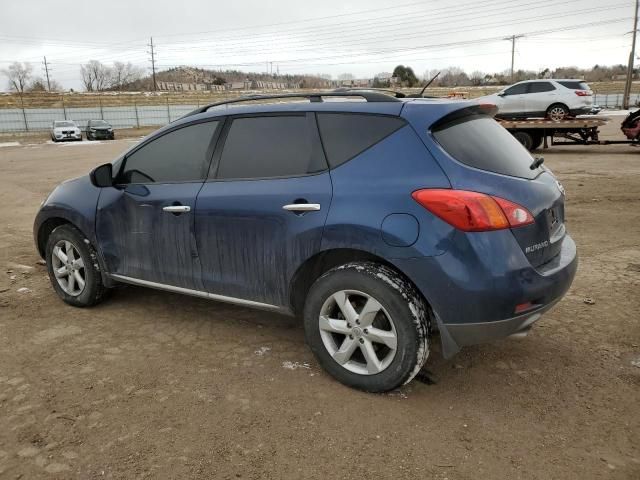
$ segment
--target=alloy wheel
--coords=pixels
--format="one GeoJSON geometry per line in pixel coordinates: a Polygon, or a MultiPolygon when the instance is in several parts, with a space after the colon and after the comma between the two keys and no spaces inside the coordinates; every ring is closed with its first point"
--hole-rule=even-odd
{"type": "Polygon", "coordinates": [[[550,119],[556,121],[564,119],[566,116],[566,112],[564,108],[557,106],[549,110],[549,114],[548,115],[550,119]]]}
{"type": "Polygon", "coordinates": [[[397,333],[392,318],[377,300],[368,294],[354,290],[341,290],[330,296],[324,303],[320,311],[319,326],[322,341],[327,351],[336,362],[349,371],[363,375],[372,375],[384,371],[391,363],[395,356],[397,348],[397,333]]]}
{"type": "Polygon", "coordinates": [[[54,275],[58,284],[67,295],[78,296],[83,292],[86,282],[86,277],[85,266],[77,248],[70,242],[66,240],[61,240],[55,244],[53,249],[51,258],[54,275]]]}

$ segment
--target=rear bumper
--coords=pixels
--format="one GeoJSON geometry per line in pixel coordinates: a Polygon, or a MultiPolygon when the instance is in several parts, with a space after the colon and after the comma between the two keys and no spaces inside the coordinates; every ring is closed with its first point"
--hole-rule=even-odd
{"type": "Polygon", "coordinates": [[[592,106],[583,106],[585,107],[573,108],[575,109],[570,109],[570,115],[575,116],[587,114],[591,112],[592,108],[592,106]]]}
{"type": "Polygon", "coordinates": [[[458,347],[490,342],[513,335],[527,333],[534,323],[540,319],[544,313],[553,307],[560,299],[556,300],[533,311],[508,319],[490,322],[471,323],[461,324],[445,324],[440,326],[440,329],[445,328],[448,334],[458,347]]]}
{"type": "Polygon", "coordinates": [[[397,260],[396,265],[415,283],[432,307],[438,323],[445,357],[452,356],[465,346],[493,341],[526,330],[566,294],[574,279],[578,263],[576,246],[569,234],[563,239],[560,253],[549,262],[537,268],[532,267],[511,232],[507,230],[477,234],[457,234],[446,253],[437,257],[397,260]],[[535,308],[521,314],[515,314],[515,307],[526,302],[534,304],[535,308]]]}

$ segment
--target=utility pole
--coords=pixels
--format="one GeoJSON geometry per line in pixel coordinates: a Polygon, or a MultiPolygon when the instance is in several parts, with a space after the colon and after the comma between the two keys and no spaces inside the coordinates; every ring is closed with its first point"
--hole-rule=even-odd
{"type": "Polygon", "coordinates": [[[49,72],[49,67],[47,61],[46,56],[43,56],[44,60],[43,64],[44,66],[47,84],[47,89],[50,93],[51,91],[50,81],[49,72]]]}
{"type": "Polygon", "coordinates": [[[147,53],[150,53],[151,57],[152,72],[153,86],[153,90],[156,91],[157,89],[156,75],[155,64],[155,53],[153,41],[152,37],[150,37],[150,43],[148,46],[150,47],[150,51],[147,53]]]}
{"type": "Polygon", "coordinates": [[[507,40],[512,42],[511,60],[511,67],[510,74],[511,80],[513,83],[514,79],[514,65],[515,47],[516,39],[518,39],[524,37],[524,35],[513,35],[509,37],[505,37],[504,40],[507,40]]]}
{"type": "Polygon", "coordinates": [[[628,110],[629,106],[629,100],[633,76],[634,61],[635,57],[636,37],[638,25],[638,14],[639,0],[636,0],[635,5],[635,9],[634,20],[632,46],[629,58],[627,75],[626,78],[623,102],[623,108],[628,110]]]}

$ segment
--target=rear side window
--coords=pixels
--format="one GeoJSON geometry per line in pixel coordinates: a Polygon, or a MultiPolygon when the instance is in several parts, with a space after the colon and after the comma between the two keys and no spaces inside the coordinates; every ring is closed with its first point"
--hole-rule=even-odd
{"type": "Polygon", "coordinates": [[[589,90],[588,84],[586,82],[580,81],[558,81],[558,83],[565,87],[569,89],[578,90],[589,90]]]}
{"type": "Polygon", "coordinates": [[[504,91],[504,95],[508,96],[511,95],[523,94],[526,93],[527,89],[527,84],[525,83],[520,83],[522,84],[517,84],[509,88],[504,91]]]}
{"type": "Polygon", "coordinates": [[[272,116],[236,118],[231,125],[224,144],[216,177],[220,179],[242,179],[299,176],[324,170],[327,166],[314,153],[313,144],[314,140],[309,120],[304,114],[295,116],[272,116]]]}
{"type": "Polygon", "coordinates": [[[469,115],[453,121],[435,129],[433,135],[446,152],[460,162],[472,167],[501,174],[530,179],[535,178],[540,172],[540,168],[531,171],[530,166],[533,160],[529,153],[510,133],[491,117],[483,115],[469,115]]]}
{"type": "Polygon", "coordinates": [[[318,113],[317,118],[321,136],[328,162],[331,168],[339,166],[379,142],[405,125],[405,121],[399,117],[364,114],[326,113],[318,113]]]}
{"type": "Polygon", "coordinates": [[[533,82],[529,84],[529,93],[538,93],[547,92],[555,90],[555,88],[551,83],[547,82],[533,82]]]}
{"type": "Polygon", "coordinates": [[[180,182],[204,180],[210,159],[207,156],[207,151],[219,122],[215,121],[187,126],[163,135],[140,148],[126,158],[124,168],[118,181],[122,183],[157,183],[180,182]]]}

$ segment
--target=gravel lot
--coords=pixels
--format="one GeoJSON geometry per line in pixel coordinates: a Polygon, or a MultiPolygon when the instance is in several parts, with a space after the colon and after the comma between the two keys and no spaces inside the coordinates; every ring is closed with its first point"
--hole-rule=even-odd
{"type": "MultiPolygon", "coordinates": [[[[117,289],[107,302],[86,311],[66,306],[55,295],[33,246],[31,227],[40,202],[59,181],[86,173],[93,166],[109,160],[132,144],[132,140],[61,145],[45,144],[0,147],[0,401],[0,478],[374,478],[485,479],[639,479],[640,467],[640,150],[627,146],[553,147],[543,155],[566,187],[568,227],[577,242],[581,259],[577,278],[567,297],[542,319],[527,338],[468,348],[449,362],[433,354],[427,365],[437,382],[431,386],[417,381],[389,395],[364,394],[341,386],[322,372],[305,346],[299,320],[198,299],[132,287],[117,289]]],[[[605,133],[616,136],[620,117],[616,117],[605,133]]]]}

